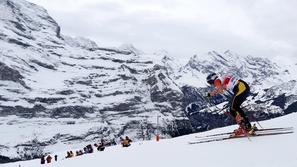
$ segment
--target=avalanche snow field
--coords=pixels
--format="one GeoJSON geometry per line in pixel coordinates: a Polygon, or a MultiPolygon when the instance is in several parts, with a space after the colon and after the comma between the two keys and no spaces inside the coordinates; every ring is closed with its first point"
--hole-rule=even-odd
{"type": "MultiPolygon", "coordinates": [[[[59,160],[50,164],[41,165],[39,159],[35,160],[18,162],[0,165],[0,166],[11,167],[35,167],[39,166],[50,167],[124,167],[234,167],[293,167],[297,167],[297,133],[295,132],[290,134],[258,137],[251,138],[251,142],[246,138],[235,139],[201,144],[189,145],[188,142],[197,140],[195,136],[201,136],[223,132],[227,132],[236,128],[236,126],[230,126],[205,132],[188,135],[171,139],[162,139],[158,142],[154,141],[134,142],[131,147],[125,148],[118,146],[107,147],[104,152],[98,152],[68,159],[62,159],[66,154],[67,149],[62,153],[55,153],[59,155],[59,160]]],[[[293,113],[285,116],[270,120],[259,122],[264,128],[281,127],[293,127],[296,131],[297,123],[297,113],[293,113]]]]}

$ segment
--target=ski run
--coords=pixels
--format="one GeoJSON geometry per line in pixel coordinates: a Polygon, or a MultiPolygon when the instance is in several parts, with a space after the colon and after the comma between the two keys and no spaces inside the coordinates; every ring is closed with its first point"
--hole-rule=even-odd
{"type": "MultiPolygon", "coordinates": [[[[130,147],[124,148],[119,145],[108,147],[102,152],[95,151],[94,153],[66,159],[65,158],[67,150],[71,149],[75,150],[75,148],[65,148],[65,152],[53,153],[58,155],[58,161],[42,165],[40,163],[40,159],[4,164],[0,165],[2,167],[37,167],[41,166],[48,167],[99,167],[97,166],[112,167],[118,166],[125,167],[186,167],[234,167],[238,166],[243,167],[297,167],[297,133],[291,133],[285,134],[246,138],[241,138],[197,144],[190,144],[188,143],[199,139],[199,136],[204,136],[229,132],[238,127],[234,125],[228,127],[220,128],[205,132],[188,135],[170,139],[161,139],[158,143],[154,140],[141,142],[134,142],[130,147]]],[[[297,113],[287,115],[270,120],[259,122],[264,128],[289,127],[297,128],[297,113]]]]}

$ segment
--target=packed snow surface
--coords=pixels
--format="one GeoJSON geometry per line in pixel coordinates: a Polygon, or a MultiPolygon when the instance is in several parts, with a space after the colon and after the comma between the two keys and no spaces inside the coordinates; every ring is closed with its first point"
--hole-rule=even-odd
{"type": "MultiPolygon", "coordinates": [[[[256,137],[249,140],[245,138],[228,140],[208,143],[191,145],[188,142],[197,140],[196,136],[204,136],[204,135],[230,131],[236,128],[236,125],[227,127],[216,129],[202,133],[198,133],[180,137],[169,139],[160,140],[159,142],[153,141],[137,142],[133,143],[129,148],[124,148],[119,145],[106,148],[104,152],[97,152],[68,159],[62,158],[66,155],[67,147],[65,152],[57,153],[52,153],[59,155],[58,161],[50,164],[41,165],[39,159],[5,164],[0,165],[2,167],[29,167],[41,166],[62,167],[80,167],[84,166],[93,167],[99,166],[112,167],[117,166],[128,167],[163,167],[178,166],[195,167],[199,166],[208,167],[228,166],[253,167],[297,167],[297,146],[296,141],[297,137],[297,133],[269,136],[256,137]]],[[[297,127],[297,113],[293,113],[285,116],[270,120],[259,122],[264,128],[281,127],[297,127]]]]}

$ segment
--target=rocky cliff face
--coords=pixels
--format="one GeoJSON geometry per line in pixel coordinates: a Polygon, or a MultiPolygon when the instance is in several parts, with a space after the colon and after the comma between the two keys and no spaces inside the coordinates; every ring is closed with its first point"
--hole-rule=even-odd
{"type": "Polygon", "coordinates": [[[8,161],[7,156],[11,159],[28,159],[36,157],[45,152],[51,152],[66,149],[71,145],[82,145],[95,142],[103,137],[110,142],[122,135],[128,135],[134,140],[151,139],[156,132],[158,126],[159,132],[165,137],[171,137],[189,132],[190,123],[183,111],[181,101],[183,94],[177,86],[166,73],[166,69],[159,63],[149,59],[131,45],[124,45],[119,48],[102,48],[94,42],[84,38],[73,38],[62,35],[58,25],[47,13],[43,8],[22,0],[2,0],[0,4],[0,83],[0,106],[1,112],[0,127],[5,137],[1,138],[0,145],[0,151],[3,161],[8,161]],[[65,146],[56,149],[60,143],[65,146]],[[40,148],[38,151],[34,150],[34,146],[40,148]]]}

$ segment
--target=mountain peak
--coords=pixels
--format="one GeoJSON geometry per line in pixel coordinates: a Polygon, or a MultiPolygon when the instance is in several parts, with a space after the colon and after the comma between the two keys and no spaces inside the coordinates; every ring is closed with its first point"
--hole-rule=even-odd
{"type": "Polygon", "coordinates": [[[63,36],[64,39],[70,46],[83,48],[86,49],[97,49],[98,47],[98,45],[93,41],[89,39],[82,37],[74,37],[74,38],[67,36],[63,36]]]}
{"type": "MultiPolygon", "coordinates": [[[[56,22],[51,18],[45,9],[32,3],[22,0],[1,0],[0,5],[0,18],[9,29],[13,33],[5,33],[14,36],[14,34],[21,35],[24,37],[34,39],[38,38],[43,37],[41,33],[44,32],[51,34],[55,36],[60,37],[60,28],[56,22]]],[[[4,25],[0,25],[0,29],[5,30],[4,25]]]]}
{"type": "Polygon", "coordinates": [[[135,55],[139,55],[144,54],[141,50],[137,49],[133,44],[131,44],[125,43],[127,44],[123,44],[118,48],[121,50],[134,53],[135,55]]]}

